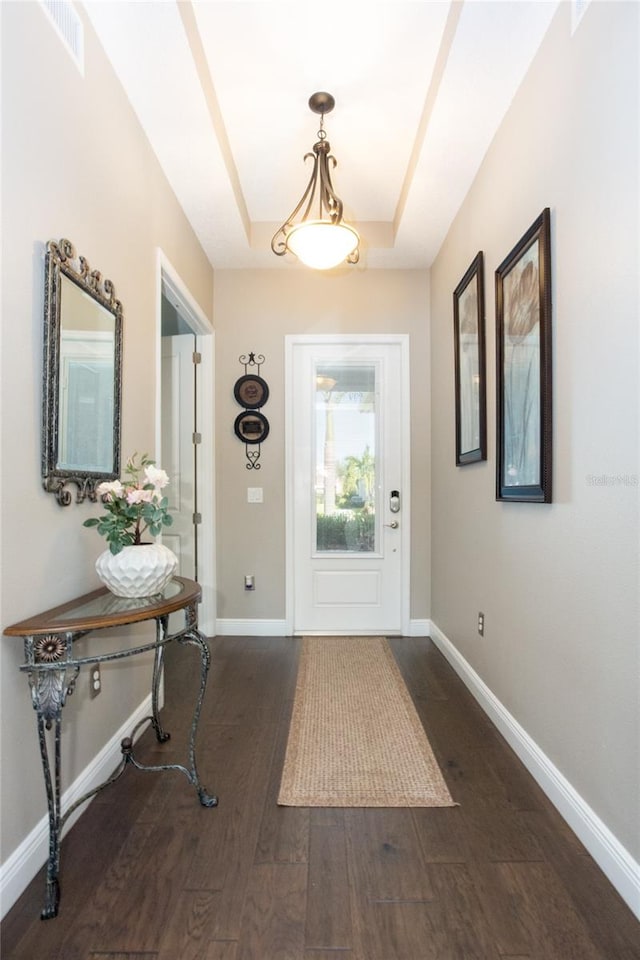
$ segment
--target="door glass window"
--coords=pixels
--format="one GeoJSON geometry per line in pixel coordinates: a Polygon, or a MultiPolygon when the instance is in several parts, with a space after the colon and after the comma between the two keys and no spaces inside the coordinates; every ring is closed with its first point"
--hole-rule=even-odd
{"type": "Polygon", "coordinates": [[[378,486],[376,475],[377,432],[376,387],[376,365],[371,363],[357,364],[324,363],[315,365],[315,468],[312,472],[315,482],[316,553],[367,553],[376,551],[376,501],[378,486]]]}

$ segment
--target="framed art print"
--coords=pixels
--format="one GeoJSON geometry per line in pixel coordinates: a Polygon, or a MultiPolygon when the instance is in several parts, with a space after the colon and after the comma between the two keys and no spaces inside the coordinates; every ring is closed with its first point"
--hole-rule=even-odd
{"type": "Polygon", "coordinates": [[[486,398],[483,254],[480,250],[455,290],[453,296],[455,371],[455,429],[456,465],[461,466],[486,459],[486,398]]]}
{"type": "Polygon", "coordinates": [[[497,465],[496,496],[498,500],[550,503],[552,499],[552,309],[551,288],[550,210],[545,208],[496,271],[497,401],[497,465]]]}

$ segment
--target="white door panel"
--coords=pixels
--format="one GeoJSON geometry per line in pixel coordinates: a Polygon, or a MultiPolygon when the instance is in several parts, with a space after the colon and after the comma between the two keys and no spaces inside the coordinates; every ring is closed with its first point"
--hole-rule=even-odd
{"type": "Polygon", "coordinates": [[[173,522],[163,533],[162,540],[179,558],[178,574],[191,579],[196,579],[196,545],[194,521],[195,503],[195,464],[193,440],[194,428],[194,406],[195,390],[193,357],[195,338],[191,333],[162,338],[162,467],[170,476],[170,483],[166,490],[173,522]]]}
{"type": "Polygon", "coordinates": [[[341,564],[342,569],[334,571],[326,570],[316,570],[312,572],[314,591],[314,602],[316,606],[328,605],[333,606],[379,606],[382,600],[381,583],[381,575],[379,570],[357,570],[347,569],[341,564]]]}

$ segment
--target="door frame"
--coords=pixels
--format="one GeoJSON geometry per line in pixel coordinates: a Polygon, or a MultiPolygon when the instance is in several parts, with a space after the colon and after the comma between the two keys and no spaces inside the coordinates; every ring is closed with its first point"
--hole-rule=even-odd
{"type": "Polygon", "coordinates": [[[155,426],[157,459],[162,466],[161,413],[161,396],[162,330],[161,305],[163,291],[186,318],[199,340],[199,350],[203,358],[198,371],[197,414],[199,428],[202,438],[197,464],[197,479],[203,520],[199,528],[199,582],[202,589],[202,598],[199,615],[199,627],[206,636],[215,636],[216,612],[216,563],[215,544],[216,508],[215,485],[215,403],[214,383],[215,339],[212,324],[162,250],[157,248],[156,308],[156,422],[155,426]]]}
{"type": "Polygon", "coordinates": [[[409,635],[410,625],[411,492],[410,485],[410,370],[409,345],[410,339],[408,334],[336,334],[312,335],[293,334],[285,336],[285,562],[285,617],[286,635],[294,635],[294,492],[295,442],[293,416],[293,367],[295,346],[334,345],[399,345],[401,354],[401,433],[403,490],[402,494],[403,526],[403,536],[401,554],[401,631],[404,636],[409,635]]]}

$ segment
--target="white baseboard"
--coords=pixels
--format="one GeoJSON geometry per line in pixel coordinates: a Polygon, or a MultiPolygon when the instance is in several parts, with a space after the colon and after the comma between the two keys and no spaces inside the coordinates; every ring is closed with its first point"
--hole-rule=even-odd
{"type": "MultiPolygon", "coordinates": [[[[4,917],[48,859],[49,835],[48,817],[46,813],[33,829],[0,868],[0,918],[4,917]]],[[[66,810],[79,798],[106,780],[114,770],[122,756],[121,749],[121,740],[126,737],[140,720],[151,714],[151,693],[145,699],[62,795],[62,811],[66,810]]],[[[89,801],[77,809],[69,818],[64,827],[64,835],[87,808],[89,801]]],[[[143,733],[141,728],[137,736],[143,733]]]]}
{"type": "Polygon", "coordinates": [[[216,636],[287,636],[287,624],[285,620],[269,619],[216,619],[216,636]]]}
{"type": "Polygon", "coordinates": [[[409,622],[409,628],[407,636],[412,637],[426,637],[430,635],[431,620],[427,619],[411,619],[409,622]]]}
{"type": "Polygon", "coordinates": [[[476,672],[435,623],[431,622],[430,636],[481,706],[589,852],[615,888],[636,916],[640,919],[640,866],[604,823],[492,692],[476,672]]]}
{"type": "MultiPolygon", "coordinates": [[[[289,633],[286,620],[252,619],[217,619],[216,624],[216,636],[287,636],[289,633]]],[[[409,625],[407,636],[414,637],[429,636],[430,623],[429,619],[411,619],[409,625]]],[[[331,635],[342,633],[350,636],[354,631],[350,631],[332,631],[331,635]]],[[[313,635],[315,631],[305,631],[305,635],[313,635]]],[[[373,635],[382,631],[367,631],[373,635]]]]}

